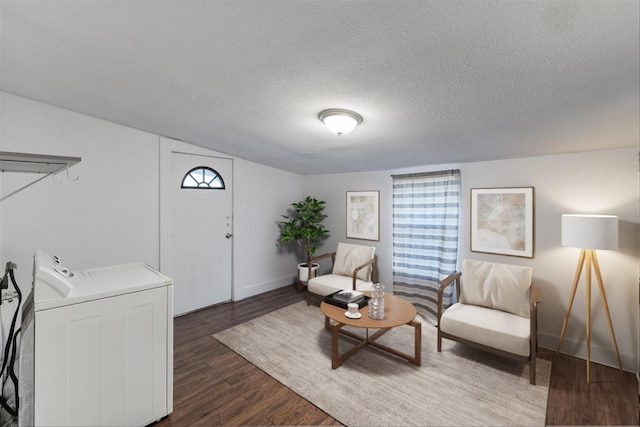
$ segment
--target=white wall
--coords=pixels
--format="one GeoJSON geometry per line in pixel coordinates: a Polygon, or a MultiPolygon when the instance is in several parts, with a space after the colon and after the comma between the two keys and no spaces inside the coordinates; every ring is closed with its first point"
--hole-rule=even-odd
{"type": "MultiPolygon", "coordinates": [[[[22,291],[31,289],[33,252],[37,248],[60,256],[70,269],[81,269],[141,261],[155,268],[160,268],[160,137],[155,135],[6,93],[0,92],[0,151],[7,151],[82,157],[82,161],[70,169],[70,178],[80,177],[76,182],[68,180],[65,173],[56,174],[57,185],[50,176],[0,203],[0,262],[14,261],[18,264],[17,279],[22,291]]],[[[280,254],[276,244],[278,233],[277,220],[290,203],[302,197],[302,183],[299,175],[263,166],[241,159],[228,156],[234,160],[234,255],[233,259],[234,299],[240,299],[295,282],[295,254],[280,254]]],[[[0,190],[3,195],[38,177],[33,174],[1,173],[0,190]]],[[[175,141],[185,150],[204,150],[192,145],[175,141]]]]}
{"type": "MultiPolygon", "coordinates": [[[[391,258],[392,213],[390,208],[392,203],[391,182],[390,172],[371,172],[365,173],[314,175],[303,176],[305,194],[327,202],[323,211],[327,216],[323,223],[330,232],[329,238],[322,241],[316,255],[335,251],[338,242],[344,242],[367,245],[376,247],[377,265],[379,282],[387,286],[392,283],[391,258]],[[367,190],[380,190],[380,241],[359,240],[346,238],[346,191],[365,191],[367,190]]],[[[330,259],[321,265],[321,271],[331,269],[330,259]]]]}
{"type": "Polygon", "coordinates": [[[282,248],[278,243],[279,231],[278,222],[292,203],[302,198],[302,178],[298,175],[244,160],[235,162],[234,171],[236,190],[234,197],[234,299],[238,300],[295,282],[297,273],[296,267],[298,260],[295,253],[286,248],[282,248]]]}
{"type": "MultiPolygon", "coordinates": [[[[29,290],[31,283],[32,256],[36,248],[58,255],[67,262],[69,268],[89,268],[135,261],[141,261],[157,268],[159,247],[158,234],[159,221],[158,208],[158,137],[154,135],[0,92],[3,113],[1,149],[5,151],[74,156],[81,157],[82,161],[68,170],[71,178],[79,177],[78,181],[70,181],[64,172],[57,174],[54,179],[50,177],[0,202],[3,235],[0,241],[0,255],[3,261],[13,260],[18,264],[18,278],[21,285],[29,290]]],[[[3,195],[16,186],[17,181],[29,181],[38,177],[32,174],[2,173],[1,178],[3,195]]]]}
{"type": "MultiPolygon", "coordinates": [[[[460,259],[469,258],[532,266],[535,283],[542,289],[544,302],[539,306],[539,331],[540,345],[555,350],[558,341],[576,267],[579,250],[560,246],[560,218],[562,213],[608,213],[619,215],[619,251],[599,251],[598,255],[619,349],[625,370],[638,371],[639,300],[638,289],[638,204],[639,192],[637,148],[629,148],[594,152],[463,164],[450,164],[400,170],[347,174],[304,176],[304,193],[327,201],[327,227],[333,233],[320,252],[332,250],[338,241],[348,241],[345,237],[345,207],[346,191],[365,190],[380,190],[380,242],[352,241],[376,246],[381,280],[387,287],[392,288],[392,200],[392,174],[457,168],[461,170],[462,186],[460,244],[460,259]],[[484,254],[469,252],[470,188],[534,186],[535,190],[535,250],[533,259],[484,254]]],[[[595,281],[593,289],[591,360],[617,367],[614,350],[595,281]]],[[[582,281],[578,291],[562,348],[563,352],[585,358],[585,289],[582,281]]]]}

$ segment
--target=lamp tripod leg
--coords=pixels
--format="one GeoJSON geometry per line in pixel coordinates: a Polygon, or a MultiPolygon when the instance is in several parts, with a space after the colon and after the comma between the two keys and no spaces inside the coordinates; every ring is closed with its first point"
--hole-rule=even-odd
{"type": "Polygon", "coordinates": [[[593,250],[587,250],[586,259],[586,378],[588,384],[590,381],[590,337],[591,305],[591,272],[592,258],[593,250]]]}
{"type": "Polygon", "coordinates": [[[623,371],[621,360],[618,349],[617,343],[608,305],[607,299],[600,270],[599,265],[595,251],[593,251],[593,261],[594,269],[599,288],[608,322],[609,328],[612,338],[615,349],[620,372],[622,373],[623,371]]]}
{"type": "Polygon", "coordinates": [[[557,352],[560,352],[561,347],[566,330],[567,325],[570,314],[574,300],[577,288],[585,259],[585,251],[581,250],[576,271],[573,282],[571,294],[567,309],[565,315],[561,333],[558,345],[557,352]]]}

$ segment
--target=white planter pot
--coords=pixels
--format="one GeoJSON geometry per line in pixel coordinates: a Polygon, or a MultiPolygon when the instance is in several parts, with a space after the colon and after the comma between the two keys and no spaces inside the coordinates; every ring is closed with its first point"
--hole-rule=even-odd
{"type": "MultiPolygon", "coordinates": [[[[306,285],[309,279],[308,275],[309,273],[309,269],[306,263],[300,263],[302,264],[298,264],[298,278],[299,282],[306,285]]],[[[317,273],[319,266],[319,264],[313,264],[311,270],[311,277],[317,277],[317,273]]]]}

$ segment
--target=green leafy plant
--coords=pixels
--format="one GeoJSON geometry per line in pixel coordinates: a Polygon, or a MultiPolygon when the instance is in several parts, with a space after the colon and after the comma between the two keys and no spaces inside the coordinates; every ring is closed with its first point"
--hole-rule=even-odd
{"type": "Polygon", "coordinates": [[[300,243],[305,255],[307,266],[318,248],[318,243],[329,235],[329,231],[322,225],[322,221],[328,216],[322,213],[326,202],[307,196],[304,200],[297,202],[291,204],[292,212],[289,216],[283,215],[281,216],[287,220],[279,222],[281,230],[279,239],[283,244],[294,241],[300,243]]]}

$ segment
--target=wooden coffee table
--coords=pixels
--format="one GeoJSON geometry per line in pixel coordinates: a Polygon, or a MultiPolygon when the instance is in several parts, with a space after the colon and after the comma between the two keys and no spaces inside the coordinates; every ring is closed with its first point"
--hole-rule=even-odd
{"type": "Polygon", "coordinates": [[[359,310],[361,317],[357,320],[345,316],[346,309],[323,302],[320,307],[325,316],[325,328],[332,331],[331,347],[332,369],[337,368],[361,349],[368,346],[382,350],[407,360],[417,366],[421,366],[421,323],[415,320],[416,314],[416,309],[411,303],[401,297],[385,293],[385,318],[381,320],[372,319],[368,317],[368,307],[365,306],[359,310]],[[413,326],[415,336],[415,347],[413,356],[403,353],[388,346],[376,342],[377,339],[391,329],[403,325],[413,326]],[[339,355],[338,340],[339,334],[353,338],[359,341],[355,346],[343,354],[339,355]],[[346,325],[365,329],[364,337],[347,330],[341,329],[346,325]],[[371,335],[368,334],[370,329],[380,329],[371,335]]]}

